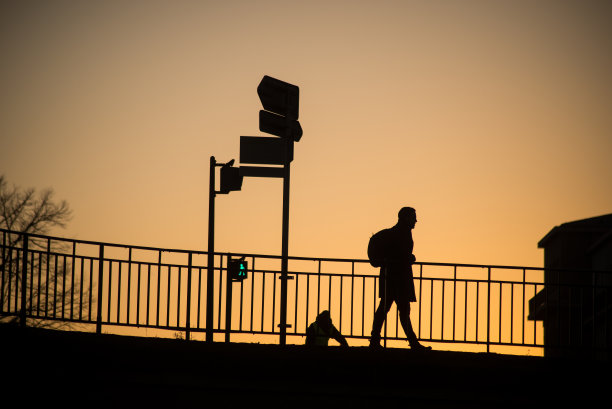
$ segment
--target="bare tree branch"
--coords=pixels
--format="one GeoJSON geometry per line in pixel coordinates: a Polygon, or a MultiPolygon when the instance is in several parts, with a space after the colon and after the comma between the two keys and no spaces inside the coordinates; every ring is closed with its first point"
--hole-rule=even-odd
{"type": "MultiPolygon", "coordinates": [[[[21,189],[15,186],[9,187],[4,177],[0,174],[0,228],[16,232],[3,235],[2,250],[0,257],[0,268],[2,284],[0,294],[0,311],[13,311],[7,318],[14,318],[14,306],[6,304],[17,299],[17,290],[21,285],[23,265],[24,260],[19,257],[16,249],[22,245],[24,234],[35,234],[46,235],[54,227],[65,227],[71,216],[72,211],[66,201],[54,202],[52,189],[46,189],[38,193],[33,189],[21,189]]],[[[66,258],[62,260],[47,253],[46,256],[31,257],[26,260],[28,271],[45,270],[50,273],[43,278],[39,275],[35,287],[31,281],[27,302],[27,309],[42,312],[43,316],[52,317],[57,316],[59,309],[64,310],[68,301],[67,296],[73,292],[73,286],[66,284],[66,272],[72,269],[66,258]],[[55,268],[51,269],[49,267],[53,259],[55,268]]],[[[48,240],[39,241],[32,237],[28,242],[29,249],[44,248],[48,240]]],[[[30,320],[33,325],[48,326],[49,320],[30,320]]],[[[60,250],[61,244],[53,243],[52,252],[60,250]]],[[[56,326],[65,326],[70,324],[59,322],[56,326]]]]}

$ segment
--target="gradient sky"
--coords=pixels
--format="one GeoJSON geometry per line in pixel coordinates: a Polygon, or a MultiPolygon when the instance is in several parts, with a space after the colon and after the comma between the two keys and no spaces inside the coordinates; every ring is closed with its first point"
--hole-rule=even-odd
{"type": "MultiPolygon", "coordinates": [[[[207,245],[209,156],[223,162],[238,157],[240,135],[259,136],[257,84],[265,74],[300,86],[300,121],[304,130],[292,163],[289,253],[295,256],[364,258],[369,235],[394,223],[400,206],[415,206],[419,220],[414,232],[416,257],[419,261],[542,266],[543,254],[536,244],[556,224],[612,212],[612,24],[612,3],[604,1],[166,1],[4,1],[0,3],[0,172],[11,182],[23,187],[54,188],[57,199],[67,199],[75,214],[67,229],[53,233],[73,238],[152,246],[206,250],[207,245]]],[[[222,251],[281,254],[282,183],[278,179],[246,178],[242,190],[217,198],[216,249],[222,251]]]]}

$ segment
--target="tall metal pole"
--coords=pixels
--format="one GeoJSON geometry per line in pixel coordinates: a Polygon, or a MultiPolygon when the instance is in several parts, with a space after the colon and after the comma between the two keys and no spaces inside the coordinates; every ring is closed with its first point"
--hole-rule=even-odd
{"type": "MultiPolygon", "coordinates": [[[[279,345],[286,345],[287,315],[287,291],[288,269],[288,249],[289,227],[289,198],[290,176],[290,162],[286,159],[284,166],[283,189],[283,204],[282,229],[281,277],[280,324],[280,332],[279,345]]],[[[285,138],[286,142],[286,158],[289,158],[289,151],[293,142],[290,138],[285,138]]]]}
{"type": "Polygon", "coordinates": [[[206,342],[213,342],[213,323],[214,271],[214,225],[215,203],[215,173],[216,161],[214,156],[210,156],[209,198],[209,208],[208,231],[208,247],[207,278],[206,314],[206,342]]]}

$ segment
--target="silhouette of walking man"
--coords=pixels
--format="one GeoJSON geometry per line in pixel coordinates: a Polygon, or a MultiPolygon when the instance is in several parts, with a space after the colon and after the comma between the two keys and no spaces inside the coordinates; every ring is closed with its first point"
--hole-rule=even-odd
{"type": "Polygon", "coordinates": [[[344,347],[348,347],[348,344],[345,338],[336,328],[333,324],[328,310],[326,310],[321,312],[313,323],[308,326],[306,333],[306,345],[311,346],[327,346],[328,344],[329,338],[333,338],[344,347]]]}
{"type": "Polygon", "coordinates": [[[382,248],[381,250],[382,260],[380,260],[380,277],[379,294],[380,302],[374,316],[370,342],[370,347],[380,347],[381,329],[392,304],[396,303],[399,314],[400,322],[408,339],[411,349],[424,350],[432,349],[420,344],[414,331],[410,319],[410,302],[416,301],[416,297],[412,269],[415,258],[412,252],[414,244],[412,237],[412,230],[417,222],[416,211],[411,207],[403,207],[398,214],[398,221],[396,225],[380,232],[382,248]]]}

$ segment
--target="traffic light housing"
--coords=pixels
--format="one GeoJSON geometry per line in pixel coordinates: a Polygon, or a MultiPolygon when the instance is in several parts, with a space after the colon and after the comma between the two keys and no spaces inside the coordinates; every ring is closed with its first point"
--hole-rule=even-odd
{"type": "Polygon", "coordinates": [[[248,262],[243,258],[237,259],[229,260],[228,264],[228,268],[229,276],[232,281],[242,281],[248,277],[248,262]]]}
{"type": "Polygon", "coordinates": [[[226,194],[232,191],[237,191],[241,190],[242,183],[243,177],[240,173],[240,168],[232,166],[234,161],[233,160],[226,164],[221,167],[220,176],[220,189],[219,193],[226,194]]]}

